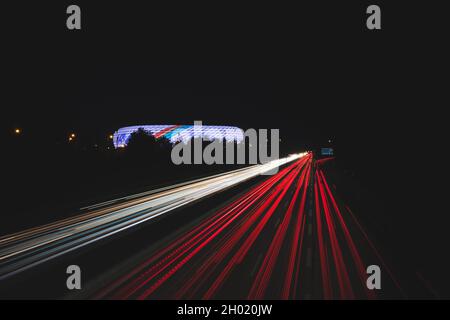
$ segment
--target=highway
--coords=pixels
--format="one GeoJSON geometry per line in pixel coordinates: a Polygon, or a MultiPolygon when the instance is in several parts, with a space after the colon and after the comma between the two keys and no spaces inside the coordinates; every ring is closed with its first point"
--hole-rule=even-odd
{"type": "Polygon", "coordinates": [[[90,298],[101,299],[373,299],[378,298],[377,292],[367,289],[367,265],[376,264],[387,273],[383,280],[383,286],[401,298],[404,293],[394,275],[348,206],[339,205],[320,167],[313,164],[312,154],[308,154],[285,168],[275,175],[254,186],[229,203],[219,208],[200,223],[187,230],[176,239],[160,246],[139,263],[134,259],[129,262],[130,268],[120,276],[115,276],[99,290],[95,290],[90,298]]]}
{"type": "Polygon", "coordinates": [[[257,165],[210,177],[176,185],[125,198],[109,201],[85,208],[86,212],[75,217],[55,222],[47,225],[34,228],[0,238],[0,280],[57,257],[140,224],[157,217],[253,178],[304,156],[306,154],[298,154],[264,164],[257,165]]]}
{"type": "Polygon", "coordinates": [[[120,246],[138,246],[144,248],[138,256],[131,256],[101,272],[103,276],[91,279],[82,292],[70,293],[69,298],[94,299],[368,299],[384,298],[386,292],[392,297],[405,297],[404,292],[395,275],[351,209],[337,197],[321,166],[323,162],[314,160],[312,152],[294,155],[263,165],[258,165],[118,199],[83,208],[83,214],[0,238],[0,280],[14,280],[14,276],[39,265],[83,248],[101,253],[101,249],[92,245],[97,241],[112,238],[126,230],[133,232],[136,226],[177,209],[179,215],[191,205],[250,180],[250,186],[194,221],[185,225],[175,236],[147,243],[121,242],[120,246]],[[383,272],[383,292],[368,290],[366,267],[373,264],[379,265],[383,272]],[[278,166],[279,172],[251,182],[256,177],[278,166]]]}

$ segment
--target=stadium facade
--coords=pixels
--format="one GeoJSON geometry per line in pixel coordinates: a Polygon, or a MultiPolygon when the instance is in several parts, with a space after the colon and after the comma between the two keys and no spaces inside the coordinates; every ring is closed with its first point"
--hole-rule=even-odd
{"type": "Polygon", "coordinates": [[[142,129],[149,133],[157,139],[159,139],[163,137],[167,139],[172,143],[183,142],[187,143],[190,140],[195,137],[201,138],[205,141],[212,141],[216,139],[224,139],[228,142],[232,142],[235,141],[239,143],[244,140],[244,134],[243,130],[237,127],[229,126],[215,126],[203,125],[199,126],[189,125],[140,125],[136,126],[131,126],[118,129],[113,136],[113,141],[115,148],[126,147],[132,133],[142,129]]]}

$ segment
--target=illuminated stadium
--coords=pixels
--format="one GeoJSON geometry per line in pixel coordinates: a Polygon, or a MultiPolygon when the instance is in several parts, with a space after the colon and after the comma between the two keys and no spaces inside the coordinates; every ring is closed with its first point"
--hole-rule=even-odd
{"type": "Polygon", "coordinates": [[[244,137],[243,131],[240,128],[231,126],[211,126],[203,125],[194,127],[194,125],[140,125],[138,126],[134,126],[124,127],[115,132],[113,136],[113,140],[115,148],[125,147],[132,133],[138,131],[139,129],[143,129],[157,139],[159,139],[163,137],[167,139],[172,143],[183,142],[187,143],[191,139],[194,137],[199,137],[206,141],[212,141],[215,139],[224,139],[228,142],[232,142],[235,141],[239,143],[243,141],[244,137]]]}

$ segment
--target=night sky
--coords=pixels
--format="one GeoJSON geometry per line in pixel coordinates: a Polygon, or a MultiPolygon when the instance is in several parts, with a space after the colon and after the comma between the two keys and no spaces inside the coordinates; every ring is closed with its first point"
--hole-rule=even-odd
{"type": "Polygon", "coordinates": [[[81,130],[95,134],[111,131],[122,125],[141,123],[190,123],[194,120],[202,120],[206,123],[227,124],[245,127],[280,128],[284,137],[300,143],[321,143],[331,137],[338,141],[353,139],[355,144],[380,141],[399,133],[399,126],[422,124],[424,114],[412,107],[412,103],[433,106],[440,97],[435,94],[443,89],[444,83],[430,82],[445,53],[437,49],[431,56],[419,38],[431,44],[432,38],[439,39],[439,34],[425,34],[396,21],[394,16],[400,8],[392,7],[383,17],[386,30],[373,35],[362,27],[364,20],[358,13],[365,6],[329,5],[325,12],[320,5],[305,5],[301,11],[275,10],[271,15],[267,8],[213,9],[209,15],[196,10],[125,6],[83,6],[83,30],[77,33],[65,30],[65,5],[59,6],[29,6],[26,11],[13,8],[9,11],[14,32],[6,35],[7,46],[3,76],[8,80],[4,85],[9,126],[39,127],[50,126],[52,131],[81,130]],[[417,60],[427,60],[427,65],[418,65],[417,60]],[[20,12],[21,19],[13,18],[20,12]]]}
{"type": "MultiPolygon", "coordinates": [[[[446,81],[439,80],[448,70],[448,61],[443,39],[443,20],[426,8],[416,5],[400,6],[386,5],[383,15],[383,31],[374,34],[365,28],[364,3],[359,5],[320,3],[303,5],[299,8],[245,7],[166,7],[111,4],[105,5],[82,4],[82,31],[69,32],[65,26],[67,2],[56,5],[15,5],[7,8],[4,22],[14,31],[5,33],[3,67],[2,119],[7,139],[15,126],[49,137],[64,137],[73,131],[94,139],[102,139],[121,126],[139,124],[188,124],[200,119],[206,124],[234,125],[244,128],[279,128],[283,142],[294,149],[319,147],[332,139],[334,146],[355,163],[382,173],[386,170],[392,173],[392,165],[386,165],[385,153],[401,162],[415,152],[426,149],[434,153],[441,145],[444,118],[436,116],[448,100],[446,81]],[[420,25],[409,22],[405,17],[424,16],[420,25]],[[431,125],[435,121],[440,121],[442,125],[431,125]]],[[[409,175],[410,162],[401,165],[402,174],[409,175]]]]}
{"type": "Polygon", "coordinates": [[[270,14],[263,8],[248,11],[223,8],[208,15],[202,13],[188,14],[182,8],[168,12],[161,8],[133,8],[121,6],[90,6],[83,7],[83,30],[77,34],[65,31],[64,18],[55,7],[47,8],[44,21],[35,12],[43,12],[43,7],[24,14],[22,20],[30,20],[28,24],[16,22],[16,34],[8,37],[11,42],[6,74],[9,79],[6,92],[11,95],[12,113],[9,124],[43,128],[48,124],[52,131],[81,130],[95,134],[112,131],[120,126],[139,123],[190,123],[194,120],[202,120],[206,123],[237,125],[246,128],[281,128],[283,138],[300,143],[322,143],[330,137],[337,141],[352,137],[355,131],[364,130],[360,138],[368,139],[379,137],[379,125],[388,126],[397,121],[394,114],[385,115],[397,107],[402,95],[398,77],[406,77],[410,67],[405,47],[395,54],[391,48],[398,46],[398,38],[369,33],[359,26],[362,20],[350,14],[361,8],[332,6],[329,13],[322,13],[314,18],[309,13],[318,11],[319,7],[305,7],[296,19],[287,11],[287,17],[280,16],[281,12],[270,14]],[[29,25],[38,24],[39,28],[30,29],[29,25]],[[337,17],[346,12],[343,19],[337,17]]]}
{"type": "Polygon", "coordinates": [[[376,151],[385,150],[400,157],[417,149],[434,150],[442,133],[442,126],[427,125],[441,117],[435,117],[447,100],[446,82],[438,80],[448,72],[448,61],[443,39],[443,20],[431,15],[431,11],[418,5],[386,5],[381,32],[371,33],[365,27],[364,5],[318,3],[303,5],[299,8],[245,7],[166,7],[111,4],[105,5],[82,4],[82,31],[70,33],[65,26],[67,2],[56,5],[16,5],[6,8],[3,21],[10,27],[4,39],[2,112],[5,132],[10,133],[15,126],[50,136],[65,135],[72,131],[101,139],[121,126],[139,124],[188,124],[200,119],[206,124],[236,125],[245,128],[280,128],[283,141],[291,146],[312,147],[321,146],[331,138],[336,147],[351,152],[351,157],[375,157],[374,161],[382,160],[376,151]],[[413,17],[421,13],[423,24],[408,23],[407,16],[413,17]]]}

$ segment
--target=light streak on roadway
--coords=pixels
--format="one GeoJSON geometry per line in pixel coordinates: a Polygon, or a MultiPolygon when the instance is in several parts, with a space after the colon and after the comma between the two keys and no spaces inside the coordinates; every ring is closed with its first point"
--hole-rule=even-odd
{"type": "Polygon", "coordinates": [[[322,281],[323,295],[324,299],[330,299],[336,297],[343,299],[353,299],[357,297],[354,288],[358,288],[360,291],[359,296],[364,296],[369,299],[375,299],[377,295],[374,290],[369,290],[366,284],[367,277],[366,268],[368,264],[363,262],[362,253],[350,231],[350,224],[354,227],[355,235],[359,236],[360,241],[359,245],[365,249],[364,254],[370,254],[372,261],[376,261],[382,265],[389,275],[391,283],[393,284],[400,295],[404,297],[404,293],[397,280],[369,238],[359,222],[347,206],[345,206],[345,211],[340,208],[331,190],[323,172],[319,167],[315,172],[314,194],[315,202],[319,252],[322,281]],[[337,285],[333,291],[333,282],[331,272],[334,269],[337,285]],[[353,269],[354,280],[350,281],[350,265],[353,269]],[[343,254],[344,247],[349,253],[350,258],[345,258],[343,254]],[[329,238],[329,244],[327,247],[324,238],[329,238]],[[334,261],[334,268],[330,268],[331,263],[330,260],[334,261]],[[338,232],[340,235],[345,241],[339,241],[338,232]],[[359,284],[357,287],[355,283],[359,284]],[[324,234],[328,231],[327,235],[324,234]]]}
{"type": "Polygon", "coordinates": [[[125,198],[110,201],[86,208],[88,211],[77,216],[9,235],[0,238],[0,280],[34,266],[125,230],[147,221],[216,193],[222,191],[298,159],[306,157],[307,153],[301,153],[262,164],[180,184],[125,198]]]}
{"type": "MultiPolygon", "coordinates": [[[[172,279],[178,275],[182,276],[184,280],[181,285],[170,289],[168,298],[185,298],[200,297],[206,299],[215,297],[217,293],[228,281],[233,272],[239,267],[271,220],[279,210],[281,201],[284,200],[291,187],[295,185],[297,190],[288,210],[290,214],[279,224],[276,240],[267,254],[264,263],[265,269],[258,272],[265,279],[269,278],[275,260],[285,236],[285,230],[289,225],[295,201],[300,189],[305,190],[306,183],[310,172],[312,155],[310,154],[282,170],[277,174],[256,186],[234,201],[218,211],[165,247],[128,273],[97,293],[96,298],[131,299],[129,298],[145,299],[152,296],[172,279]],[[180,274],[180,269],[189,269],[180,274]]],[[[260,289],[255,286],[255,290],[265,292],[266,286],[262,285],[260,289]]]]}
{"type": "Polygon", "coordinates": [[[384,286],[392,285],[401,293],[398,283],[362,227],[348,207],[340,204],[330,187],[321,168],[313,162],[311,153],[282,169],[275,175],[259,183],[186,230],[174,239],[163,243],[141,258],[127,262],[128,267],[120,274],[113,274],[108,282],[100,284],[90,297],[96,299],[299,299],[307,297],[333,299],[377,298],[376,294],[366,287],[366,265],[380,263],[388,272],[390,279],[384,278],[384,286]]]}

